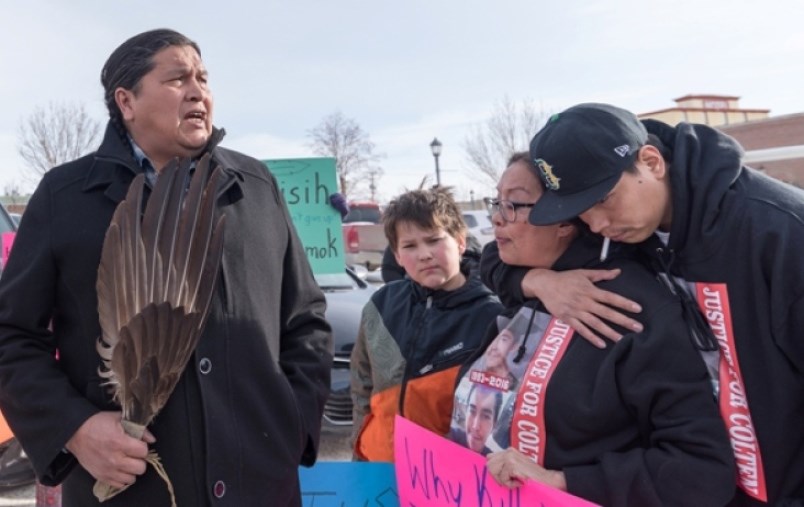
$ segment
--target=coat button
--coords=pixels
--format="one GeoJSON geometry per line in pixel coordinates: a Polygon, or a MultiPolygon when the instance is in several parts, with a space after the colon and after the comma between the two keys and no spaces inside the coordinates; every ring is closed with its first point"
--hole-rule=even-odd
{"type": "Polygon", "coordinates": [[[220,499],[221,498],[225,495],[226,489],[225,483],[222,481],[218,481],[214,484],[213,488],[213,492],[215,497],[220,499]]]}
{"type": "Polygon", "coordinates": [[[212,363],[210,359],[205,357],[199,361],[199,372],[205,375],[209,373],[211,371],[212,367],[212,363]]]}

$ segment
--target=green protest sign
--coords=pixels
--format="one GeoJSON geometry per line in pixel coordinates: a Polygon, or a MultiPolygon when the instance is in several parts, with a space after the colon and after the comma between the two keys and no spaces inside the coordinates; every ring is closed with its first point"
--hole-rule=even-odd
{"type": "Polygon", "coordinates": [[[345,265],[341,221],[339,213],[329,204],[329,197],[337,191],[336,167],[334,158],[306,158],[302,159],[283,159],[263,161],[277,180],[289,209],[290,214],[306,252],[314,273],[319,274],[343,273],[345,265]]]}

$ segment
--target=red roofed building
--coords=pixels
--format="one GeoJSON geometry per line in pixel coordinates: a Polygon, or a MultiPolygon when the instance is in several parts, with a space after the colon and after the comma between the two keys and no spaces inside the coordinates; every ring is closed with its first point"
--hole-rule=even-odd
{"type": "Polygon", "coordinates": [[[733,137],[743,146],[747,153],[745,160],[747,165],[764,171],[774,177],[797,186],[804,188],[804,113],[793,114],[770,118],[768,109],[745,109],[739,107],[739,97],[716,95],[688,95],[675,100],[676,107],[639,114],[640,119],[656,119],[672,125],[682,122],[707,124],[715,127],[733,137]]]}

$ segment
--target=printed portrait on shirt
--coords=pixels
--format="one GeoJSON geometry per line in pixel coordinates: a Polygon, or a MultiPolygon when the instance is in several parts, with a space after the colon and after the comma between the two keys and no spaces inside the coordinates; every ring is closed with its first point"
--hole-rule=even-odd
{"type": "Polygon", "coordinates": [[[523,306],[513,317],[497,317],[498,334],[489,344],[484,352],[472,365],[458,383],[450,429],[448,438],[484,455],[507,447],[508,438],[506,432],[510,425],[512,408],[521,379],[525,372],[529,359],[535,351],[550,320],[550,316],[523,306]],[[505,425],[506,431],[501,430],[505,425]]]}

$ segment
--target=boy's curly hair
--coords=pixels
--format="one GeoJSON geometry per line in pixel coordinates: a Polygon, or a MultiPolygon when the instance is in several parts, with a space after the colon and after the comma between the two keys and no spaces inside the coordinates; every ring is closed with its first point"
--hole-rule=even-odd
{"type": "Polygon", "coordinates": [[[397,225],[401,222],[410,222],[425,230],[431,230],[441,228],[454,238],[465,236],[467,228],[463,220],[462,215],[449,187],[435,186],[426,190],[422,188],[408,191],[393,199],[383,213],[383,221],[385,234],[393,251],[397,250],[398,244],[397,225]]]}

